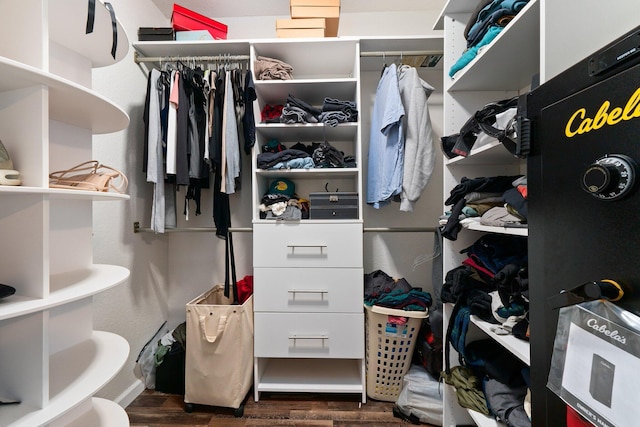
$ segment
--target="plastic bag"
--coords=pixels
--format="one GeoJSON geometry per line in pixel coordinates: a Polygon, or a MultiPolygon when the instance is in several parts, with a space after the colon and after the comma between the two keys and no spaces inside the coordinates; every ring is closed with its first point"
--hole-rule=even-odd
{"type": "Polygon", "coordinates": [[[410,419],[416,419],[423,423],[439,426],[442,426],[443,404],[440,383],[435,379],[421,366],[412,364],[408,372],[403,379],[403,385],[400,393],[396,401],[395,409],[399,410],[402,414],[410,419]]]}
{"type": "Polygon", "coordinates": [[[167,322],[165,321],[150,340],[144,345],[136,360],[138,366],[143,377],[146,389],[155,389],[156,375],[155,354],[157,350],[159,340],[171,330],[167,326],[167,322]]]}

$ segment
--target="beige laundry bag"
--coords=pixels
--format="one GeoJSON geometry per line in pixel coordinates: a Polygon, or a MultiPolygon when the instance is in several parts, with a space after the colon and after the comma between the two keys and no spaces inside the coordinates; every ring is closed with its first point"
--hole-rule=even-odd
{"type": "Polygon", "coordinates": [[[190,403],[233,408],[243,408],[243,402],[252,384],[253,378],[253,295],[240,305],[233,305],[231,299],[224,296],[224,285],[216,285],[210,290],[194,299],[186,305],[186,341],[185,392],[184,401],[188,404],[186,410],[190,412],[190,403]]]}

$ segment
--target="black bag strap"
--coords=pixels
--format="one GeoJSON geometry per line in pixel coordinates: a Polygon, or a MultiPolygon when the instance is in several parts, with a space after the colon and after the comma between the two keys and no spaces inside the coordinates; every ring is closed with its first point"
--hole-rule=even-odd
{"type": "Polygon", "coordinates": [[[239,304],[237,285],[237,281],[233,243],[232,233],[228,231],[226,236],[225,243],[225,280],[224,295],[229,299],[231,287],[233,292],[233,304],[239,304]]]}
{"type": "MultiPolygon", "coordinates": [[[[103,3],[110,14],[112,29],[112,41],[111,54],[114,59],[116,59],[117,43],[117,22],[115,12],[112,5],[108,2],[103,3]]],[[[94,29],[95,19],[95,14],[96,0],[88,0],[88,9],[86,27],[86,34],[92,33],[94,29]]]]}

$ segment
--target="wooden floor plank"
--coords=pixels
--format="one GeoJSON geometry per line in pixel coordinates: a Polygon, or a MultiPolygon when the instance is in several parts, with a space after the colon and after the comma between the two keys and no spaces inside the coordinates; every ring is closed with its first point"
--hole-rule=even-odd
{"type": "Polygon", "coordinates": [[[321,394],[307,393],[292,394],[284,393],[262,393],[259,402],[253,401],[253,394],[249,394],[242,408],[243,415],[238,418],[236,408],[223,408],[205,405],[194,405],[191,413],[186,412],[183,396],[179,395],[157,392],[153,390],[146,390],[126,408],[131,427],[268,427],[290,426],[313,427],[406,427],[411,424],[393,416],[394,403],[378,401],[370,399],[364,405],[360,401],[360,395],[321,394]]]}

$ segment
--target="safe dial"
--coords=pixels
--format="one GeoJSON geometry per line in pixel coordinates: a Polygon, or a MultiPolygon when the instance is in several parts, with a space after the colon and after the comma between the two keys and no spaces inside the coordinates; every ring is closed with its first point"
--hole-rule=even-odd
{"type": "Polygon", "coordinates": [[[585,191],[600,200],[615,200],[623,197],[630,192],[634,185],[637,166],[634,160],[625,155],[619,154],[611,154],[600,158],[587,167],[582,176],[582,186],[585,191]]]}

